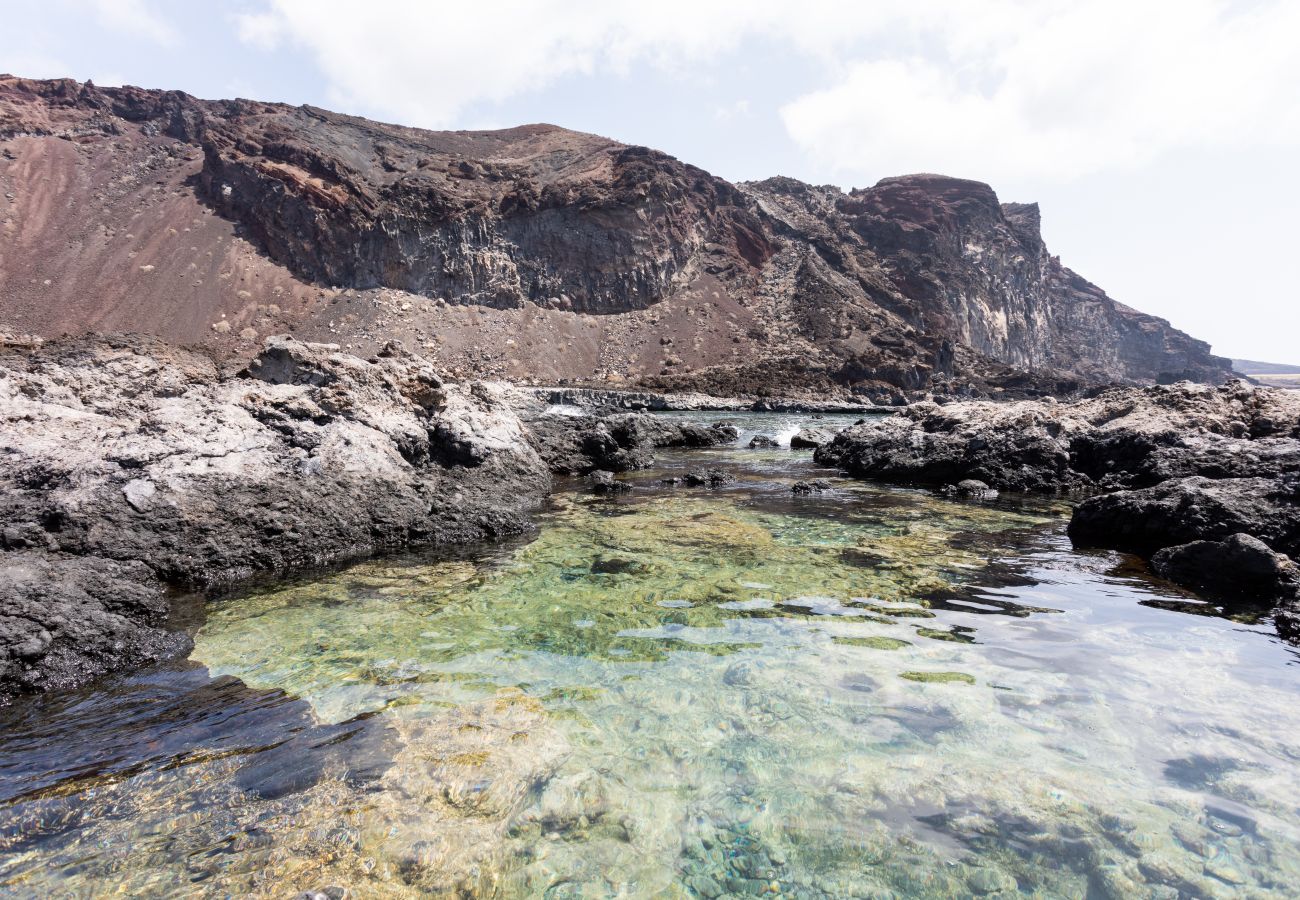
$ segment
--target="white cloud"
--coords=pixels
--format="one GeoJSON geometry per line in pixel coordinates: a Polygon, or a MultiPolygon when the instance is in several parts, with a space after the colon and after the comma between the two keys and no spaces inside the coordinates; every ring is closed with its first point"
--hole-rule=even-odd
{"type": "Polygon", "coordinates": [[[965,15],[940,24],[931,34],[939,49],[925,57],[856,60],[833,85],[796,99],[780,110],[789,135],[811,156],[841,172],[942,171],[1004,182],[1067,178],[1119,168],[1137,168],[1175,150],[1300,143],[1300,57],[1293,42],[1300,33],[1300,4],[1264,1],[1235,11],[1228,3],[1194,0],[1171,4],[1094,0],[1066,5],[1035,4],[1004,20],[1002,32],[974,37],[964,29],[965,15]]]}
{"type": "Polygon", "coordinates": [[[1300,4],[1289,0],[1180,0],[878,0],[850,5],[823,0],[793,4],[771,0],[662,0],[654,4],[579,0],[486,0],[470,5],[432,4],[418,0],[265,0],[265,8],[236,19],[241,41],[268,50],[290,41],[310,51],[328,81],[331,103],[429,127],[460,126],[471,107],[542,89],[567,76],[621,74],[648,65],[698,79],[726,57],[772,42],[820,62],[821,80],[778,111],[791,138],[821,165],[850,177],[930,169],[996,180],[1068,177],[1148,162],[1175,148],[1296,140],[1300,130],[1300,56],[1292,47],[1300,28],[1300,4]]]}
{"type": "Polygon", "coordinates": [[[163,46],[172,46],[177,43],[178,35],[175,29],[164,19],[157,14],[142,0],[92,0],[91,4],[94,8],[100,23],[105,27],[124,33],[140,37],[163,46]]]}

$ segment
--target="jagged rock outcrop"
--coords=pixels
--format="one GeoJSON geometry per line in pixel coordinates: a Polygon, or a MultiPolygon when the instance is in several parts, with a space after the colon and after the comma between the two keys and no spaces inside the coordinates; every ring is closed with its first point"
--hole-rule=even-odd
{"type": "Polygon", "coordinates": [[[1300,397],[1235,381],[1217,388],[1187,383],[1138,389],[1117,387],[1074,402],[1054,401],[916,403],[887,418],[846,429],[816,452],[817,461],[862,477],[943,485],[973,478],[1003,490],[1050,490],[1080,488],[1118,489],[1149,486],[1175,477],[1279,476],[1300,467],[1300,397]]]}
{"type": "Polygon", "coordinates": [[[814,453],[819,464],[839,467],[858,477],[949,486],[957,494],[966,478],[1000,489],[1105,492],[1078,503],[1068,529],[1075,544],[1121,550],[1152,558],[1153,569],[1162,576],[1220,599],[1294,601],[1294,559],[1300,552],[1300,395],[1234,381],[1217,388],[1190,384],[1106,390],[1076,402],[1041,401],[916,404],[887,419],[848,428],[814,453]],[[1213,575],[1214,567],[1232,562],[1239,577],[1213,575]]]}
{"type": "Polygon", "coordinates": [[[0,353],[0,698],[16,690],[68,684],[113,668],[185,649],[185,642],[166,635],[161,584],[208,590],[232,585],[256,574],[298,569],[403,547],[474,540],[528,530],[531,511],[550,488],[550,477],[499,387],[484,383],[448,384],[422,359],[391,345],[370,362],[346,355],[335,347],[274,338],[242,374],[223,378],[208,357],[144,338],[81,339],[0,353]],[[51,586],[46,578],[53,570],[68,574],[51,586]]]}
{"type": "Polygon", "coordinates": [[[708,426],[685,422],[672,422],[646,414],[626,413],[602,417],[556,415],[530,419],[527,424],[527,437],[552,472],[561,475],[591,475],[601,471],[616,472],[645,468],[653,464],[655,448],[680,448],[720,446],[734,442],[739,433],[736,427],[719,423],[708,426]]]}
{"type": "Polygon", "coordinates": [[[662,391],[700,390],[720,396],[850,392],[882,400],[898,389],[950,395],[1042,395],[1101,381],[1222,380],[1230,365],[1163,321],[1127,308],[1061,265],[1043,246],[1034,204],[1003,204],[984,184],[934,175],[904,176],[848,193],[781,178],[737,186],[656,151],[542,124],[490,132],[428,132],[313,109],[247,101],[200,101],[181,93],[3,77],[0,81],[0,178],[7,196],[0,210],[0,294],[8,326],[44,334],[95,328],[139,329],[251,356],[270,327],[374,349],[391,337],[418,344],[454,371],[525,378],[628,381],[662,391]]]}

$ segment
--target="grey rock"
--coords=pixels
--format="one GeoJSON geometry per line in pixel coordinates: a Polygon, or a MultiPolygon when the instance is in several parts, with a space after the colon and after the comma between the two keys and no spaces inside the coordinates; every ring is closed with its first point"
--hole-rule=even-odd
{"type": "Polygon", "coordinates": [[[489,383],[446,384],[427,362],[391,345],[369,363],[334,348],[275,337],[242,374],[223,377],[209,358],[146,339],[116,337],[54,342],[0,358],[0,549],[23,554],[13,572],[29,571],[36,551],[132,566],[129,571],[99,568],[95,577],[122,585],[111,622],[95,617],[93,602],[68,603],[81,619],[52,630],[48,649],[39,650],[25,631],[4,639],[10,659],[21,648],[25,666],[57,653],[59,676],[19,675],[25,685],[64,684],[180,648],[152,632],[160,620],[147,578],[198,590],[230,586],[258,573],[292,570],[411,546],[476,540],[529,530],[532,510],[550,488],[550,477],[498,387],[489,383]],[[125,635],[120,651],[99,638],[110,633],[125,635]]]}
{"type": "Polygon", "coordinates": [[[800,430],[791,438],[790,445],[791,449],[815,449],[833,439],[835,433],[830,430],[822,428],[805,428],[800,430]]]}
{"type": "Polygon", "coordinates": [[[736,477],[729,473],[714,469],[707,470],[695,470],[685,475],[685,483],[690,486],[697,486],[718,487],[736,482],[736,477]]]}
{"type": "Polygon", "coordinates": [[[782,445],[774,438],[767,435],[755,435],[748,444],[749,449],[765,449],[778,448],[782,445]]]}
{"type": "Polygon", "coordinates": [[[1276,553],[1260,540],[1244,533],[1237,533],[1222,541],[1202,540],[1160,550],[1151,558],[1151,568],[1158,576],[1224,601],[1256,600],[1262,598],[1281,600],[1300,600],[1300,570],[1290,558],[1283,554],[1276,553]]]}
{"type": "Polygon", "coordinates": [[[616,480],[612,472],[597,470],[588,477],[594,494],[609,496],[631,492],[632,486],[624,482],[616,480]]]}

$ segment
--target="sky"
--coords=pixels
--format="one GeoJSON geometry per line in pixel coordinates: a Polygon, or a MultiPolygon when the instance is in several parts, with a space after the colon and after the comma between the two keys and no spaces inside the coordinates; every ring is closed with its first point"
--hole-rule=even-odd
{"type": "Polygon", "coordinates": [[[827,0],[562,0],[443,2],[436,0],[213,0],[0,0],[0,72],[182,90],[203,98],[241,97],[315,105],[386,121],[438,129],[479,129],[543,121],[654,147],[736,182],[784,174],[812,183],[864,188],[887,176],[928,170],[988,182],[1003,200],[1040,202],[1047,245],[1069,266],[1129,306],[1162,316],[1228,356],[1300,364],[1300,290],[1292,271],[1300,255],[1300,6],[1293,0],[827,0]]]}

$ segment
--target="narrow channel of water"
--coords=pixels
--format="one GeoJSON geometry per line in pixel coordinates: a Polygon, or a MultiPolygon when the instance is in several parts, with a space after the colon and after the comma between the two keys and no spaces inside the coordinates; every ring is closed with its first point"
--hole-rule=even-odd
{"type": "MultiPolygon", "coordinates": [[[[629,476],[636,490],[611,501],[576,490],[558,493],[531,541],[367,563],[212,603],[190,661],[0,712],[0,892],[16,896],[287,896],[300,889],[348,886],[353,896],[644,897],[1292,897],[1300,880],[1300,699],[1296,651],[1245,614],[1234,619],[1152,580],[1120,555],[1073,552],[1064,536],[1065,507],[1037,500],[954,503],[927,491],[866,485],[816,470],[806,451],[732,449],[664,455],[664,468],[629,476]],[[739,480],[719,490],[664,486],[660,479],[701,465],[728,469],[739,480]],[[829,477],[825,494],[792,495],[792,481],[829,477]]],[[[808,417],[739,416],[746,433],[786,434],[808,417]]]]}

